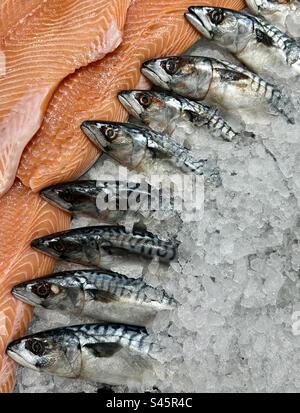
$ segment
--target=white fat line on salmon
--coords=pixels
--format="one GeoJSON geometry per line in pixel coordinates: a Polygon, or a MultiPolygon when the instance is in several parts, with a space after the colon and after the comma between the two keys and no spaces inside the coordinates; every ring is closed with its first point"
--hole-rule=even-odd
{"type": "Polygon", "coordinates": [[[143,75],[141,75],[139,80],[136,86],[135,87],[136,89],[140,89],[145,90],[151,89],[152,86],[150,81],[143,75]]]}
{"type": "Polygon", "coordinates": [[[0,51],[0,76],[5,76],[6,74],[6,57],[4,52],[0,51]]]}
{"type": "Polygon", "coordinates": [[[100,34],[97,39],[95,39],[91,45],[91,49],[89,53],[89,58],[91,61],[96,61],[104,57],[108,53],[115,49],[121,44],[122,40],[122,32],[119,30],[116,22],[112,21],[108,30],[104,35],[100,34]]]}
{"type": "Polygon", "coordinates": [[[1,155],[0,166],[0,197],[4,194],[13,183],[22,153],[25,147],[31,138],[38,130],[42,122],[43,116],[40,109],[44,100],[49,92],[48,87],[43,87],[41,85],[39,89],[33,88],[26,93],[15,105],[0,125],[0,151],[1,155]],[[12,136],[15,136],[18,130],[22,130],[17,141],[12,139],[12,136]],[[18,113],[18,119],[14,118],[16,113],[18,113]]]}

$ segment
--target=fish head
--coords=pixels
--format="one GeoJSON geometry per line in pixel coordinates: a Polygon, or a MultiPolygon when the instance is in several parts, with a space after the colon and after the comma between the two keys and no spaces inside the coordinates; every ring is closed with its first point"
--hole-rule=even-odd
{"type": "Polygon", "coordinates": [[[121,164],[131,169],[136,167],[143,159],[147,146],[147,138],[136,125],[123,123],[95,121],[85,121],[81,126],[82,129],[91,140],[103,151],[121,164]]]}
{"type": "Polygon", "coordinates": [[[80,234],[75,232],[64,231],[35,239],[31,242],[31,247],[40,251],[52,257],[59,259],[66,260],[70,260],[76,262],[80,262],[85,253],[85,244],[80,234]]]}
{"type": "Polygon", "coordinates": [[[63,276],[47,277],[22,283],[17,285],[12,289],[12,293],[15,297],[28,304],[40,306],[49,309],[56,309],[76,313],[81,313],[84,303],[84,292],[80,280],[75,277],[69,277],[64,274],[63,276]]]}
{"type": "Polygon", "coordinates": [[[142,69],[143,74],[151,80],[155,84],[163,88],[184,96],[196,99],[204,99],[208,91],[212,77],[212,68],[208,59],[195,56],[184,56],[172,57],[173,56],[149,60],[143,64],[142,69]]]}
{"type": "Polygon", "coordinates": [[[46,331],[21,338],[10,343],[7,348],[7,352],[8,356],[21,365],[39,372],[43,372],[52,373],[64,377],[79,377],[81,366],[81,354],[80,341],[74,332],[67,328],[58,329],[46,331]]]}
{"type": "Polygon", "coordinates": [[[215,42],[233,53],[240,53],[246,46],[250,39],[254,35],[253,22],[254,17],[224,8],[218,7],[203,6],[195,7],[189,7],[189,12],[185,15],[189,22],[205,37],[215,42]]]}
{"type": "Polygon", "coordinates": [[[57,206],[66,211],[72,213],[84,211],[91,209],[95,209],[93,199],[96,195],[95,193],[96,187],[91,186],[89,182],[83,181],[74,182],[59,184],[43,189],[40,193],[41,197],[47,201],[55,206],[57,206]]]}
{"type": "Polygon", "coordinates": [[[158,117],[164,112],[168,109],[168,102],[170,98],[168,95],[160,92],[147,91],[141,90],[130,90],[126,91],[120,92],[118,96],[120,101],[129,113],[147,125],[149,125],[152,120],[158,117]]]}

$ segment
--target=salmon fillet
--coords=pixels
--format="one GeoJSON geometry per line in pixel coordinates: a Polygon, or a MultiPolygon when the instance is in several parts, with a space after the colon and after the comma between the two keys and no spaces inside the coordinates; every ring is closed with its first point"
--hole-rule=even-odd
{"type": "Polygon", "coordinates": [[[4,354],[8,343],[15,338],[22,336],[27,330],[32,314],[32,308],[11,296],[11,288],[18,283],[53,271],[55,260],[30,248],[31,239],[69,228],[69,216],[65,213],[50,205],[19,182],[16,182],[11,189],[0,201],[0,226],[2,236],[0,246],[0,393],[10,391],[14,388],[15,376],[15,363],[4,354]]]}
{"type": "Polygon", "coordinates": [[[0,7],[0,37],[2,37],[10,31],[14,29],[16,25],[29,15],[30,13],[34,13],[35,9],[40,6],[42,0],[1,0],[0,7]]]}
{"type": "Polygon", "coordinates": [[[119,45],[122,39],[122,33],[128,8],[131,0],[54,0],[48,1],[22,0],[5,0],[0,8],[1,16],[1,23],[5,26],[0,29],[0,176],[0,196],[6,192],[13,183],[21,155],[26,145],[39,128],[51,96],[61,80],[79,68],[100,59],[119,45]]]}
{"type": "Polygon", "coordinates": [[[84,120],[91,119],[126,121],[128,117],[127,113],[119,102],[116,96],[118,91],[137,87],[141,79],[140,70],[141,63],[147,59],[170,54],[179,54],[183,52],[199,39],[199,35],[195,30],[186,20],[183,14],[191,4],[195,5],[208,4],[241,9],[245,7],[244,1],[240,0],[210,1],[188,0],[136,0],[129,9],[124,32],[124,39],[120,47],[113,53],[102,60],[79,70],[75,74],[71,75],[59,86],[49,106],[41,128],[24,151],[18,172],[18,176],[26,186],[30,187],[33,191],[37,191],[49,185],[64,181],[75,179],[84,173],[95,161],[100,154],[83,134],[80,129],[80,125],[84,120]]]}
{"type": "MultiPolygon", "coordinates": [[[[82,174],[95,160],[100,154],[80,130],[80,125],[83,120],[96,118],[125,121],[129,117],[116,98],[117,91],[138,86],[151,87],[140,75],[140,65],[146,59],[168,54],[179,54],[193,44],[199,37],[195,30],[184,20],[183,13],[190,4],[205,4],[196,0],[135,0],[130,8],[126,25],[124,42],[118,50],[100,62],[94,63],[70,76],[60,85],[50,104],[41,128],[23,154],[19,175],[24,184],[36,191],[50,184],[72,179],[82,174]]],[[[0,303],[9,303],[0,308],[0,313],[6,314],[0,322],[0,332],[3,325],[4,334],[0,346],[0,355],[2,359],[0,366],[0,392],[7,392],[12,390],[14,383],[14,363],[3,354],[3,350],[11,339],[22,334],[26,330],[31,314],[29,307],[14,300],[9,293],[11,286],[16,283],[50,271],[53,264],[49,257],[33,252],[29,247],[29,240],[44,233],[61,230],[68,226],[68,218],[61,212],[46,204],[36,195],[17,183],[0,202],[0,225],[6,215],[6,211],[11,211],[10,203],[17,204],[15,212],[26,198],[40,203],[40,210],[35,214],[33,206],[26,208],[22,218],[17,226],[13,217],[6,221],[3,234],[17,233],[20,226],[24,235],[28,232],[28,242],[19,240],[18,244],[20,253],[12,257],[9,249],[0,254],[0,261],[9,265],[0,264],[0,278],[3,271],[3,279],[13,277],[8,288],[3,293],[3,299],[0,292],[0,303]],[[58,218],[51,229],[45,224],[51,220],[42,217],[51,211],[54,217],[58,218]],[[18,273],[23,275],[16,279],[18,273]],[[24,268],[18,272],[16,268],[24,268]],[[9,203],[10,198],[15,200],[9,203]]],[[[244,3],[239,0],[227,1],[210,1],[209,4],[222,5],[239,9],[244,8],[244,3]]],[[[9,240],[7,244],[12,244],[16,249],[14,242],[9,240]]]]}

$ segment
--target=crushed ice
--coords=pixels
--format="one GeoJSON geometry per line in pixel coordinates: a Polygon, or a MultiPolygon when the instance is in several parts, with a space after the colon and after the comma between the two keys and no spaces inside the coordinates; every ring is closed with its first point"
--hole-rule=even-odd
{"type": "MultiPolygon", "coordinates": [[[[256,137],[230,143],[212,137],[204,130],[185,130],[179,125],[173,137],[182,142],[188,141],[196,157],[216,159],[222,174],[223,185],[218,188],[207,188],[203,218],[198,222],[182,222],[179,215],[162,223],[158,220],[146,218],[149,230],[167,237],[176,235],[180,242],[178,262],[172,262],[169,268],[163,267],[156,262],[119,260],[112,268],[134,277],[143,275],[146,282],[163,288],[181,304],[172,314],[161,312],[153,322],[149,332],[167,349],[159,355],[162,365],[158,364],[154,375],[146,375],[144,383],[133,383],[128,387],[117,387],[118,391],[141,391],[156,389],[167,392],[300,392],[299,372],[300,320],[300,219],[299,214],[300,192],[300,167],[299,112],[295,126],[290,125],[280,116],[266,114],[262,122],[244,123],[240,118],[240,124],[248,131],[254,132],[256,137]]],[[[25,368],[18,368],[17,392],[96,392],[101,385],[39,374],[25,368]]],[[[69,316],[37,309],[31,332],[83,321],[69,316]]],[[[86,176],[101,179],[105,175],[111,174],[113,162],[103,156],[86,176]]],[[[204,40],[192,49],[192,54],[203,54],[230,60],[229,56],[204,40]]],[[[299,83],[288,79],[278,79],[278,73],[269,73],[276,83],[288,89],[297,108],[299,106],[299,83]]],[[[94,220],[82,218],[73,221],[73,226],[95,224],[94,220]]],[[[76,267],[71,264],[59,264],[58,269],[76,267]]],[[[125,226],[133,225],[132,218],[126,218],[125,226]]]]}

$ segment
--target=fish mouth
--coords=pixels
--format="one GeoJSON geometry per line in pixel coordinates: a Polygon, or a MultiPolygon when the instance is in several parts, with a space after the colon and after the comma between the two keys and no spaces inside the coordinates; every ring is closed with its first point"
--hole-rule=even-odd
{"type": "Polygon", "coordinates": [[[138,110],[138,104],[135,100],[135,98],[130,95],[127,91],[123,91],[125,92],[121,92],[118,94],[118,98],[120,102],[125,108],[129,113],[138,118],[141,112],[141,111],[138,110]]]}
{"type": "Polygon", "coordinates": [[[105,152],[108,145],[108,143],[103,135],[99,129],[98,125],[102,123],[101,122],[91,121],[84,121],[81,125],[81,129],[85,134],[92,142],[96,147],[105,152]]]}
{"type": "Polygon", "coordinates": [[[23,302],[27,303],[25,304],[35,305],[39,305],[38,299],[36,302],[31,298],[27,297],[26,293],[23,288],[19,286],[14,286],[16,287],[13,287],[12,291],[11,291],[14,297],[15,297],[23,302]]]}
{"type": "Polygon", "coordinates": [[[47,255],[51,257],[59,258],[62,256],[58,253],[53,249],[44,244],[44,241],[46,241],[42,238],[38,238],[31,241],[31,248],[32,248],[47,255]]]}
{"type": "Polygon", "coordinates": [[[11,291],[14,296],[19,299],[28,303],[28,300],[25,299],[27,298],[25,298],[23,289],[20,287],[13,287],[12,291],[11,291]]]}
{"type": "Polygon", "coordinates": [[[141,69],[142,74],[143,74],[154,84],[164,88],[165,89],[170,90],[170,89],[167,83],[160,78],[154,70],[147,66],[145,66],[143,65],[141,69]]]}
{"type": "Polygon", "coordinates": [[[94,122],[90,121],[84,121],[81,125],[81,129],[84,133],[92,142],[95,146],[99,147],[99,143],[95,132],[93,126],[94,126],[94,122]]]}
{"type": "Polygon", "coordinates": [[[52,192],[51,188],[47,188],[40,191],[39,194],[41,197],[43,199],[48,203],[53,206],[58,207],[62,210],[66,212],[71,212],[70,210],[72,207],[72,205],[62,201],[63,200],[58,199],[56,195],[52,192]]]}
{"type": "Polygon", "coordinates": [[[205,37],[209,39],[213,39],[213,35],[212,26],[209,17],[207,16],[207,12],[204,7],[189,7],[189,12],[185,14],[186,19],[205,37]]]}
{"type": "Polygon", "coordinates": [[[39,371],[39,369],[34,365],[28,362],[16,351],[12,348],[14,344],[15,343],[10,343],[12,344],[9,344],[6,350],[6,354],[12,359],[19,364],[23,366],[31,369],[37,371],[39,371]]]}

